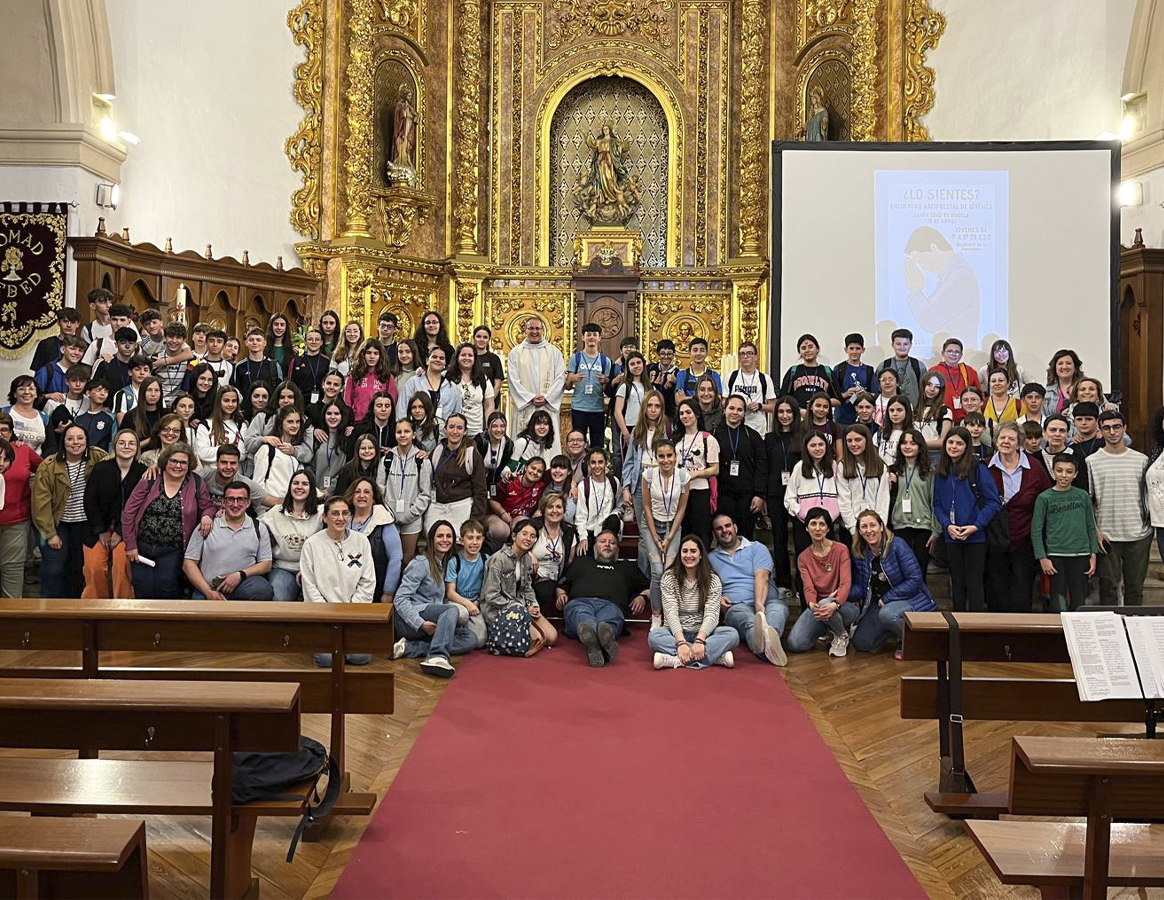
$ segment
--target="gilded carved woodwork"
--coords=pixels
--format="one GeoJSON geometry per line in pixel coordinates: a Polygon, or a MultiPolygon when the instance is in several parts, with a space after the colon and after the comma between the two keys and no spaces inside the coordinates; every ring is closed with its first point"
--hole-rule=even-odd
{"type": "Polygon", "coordinates": [[[456,164],[450,176],[453,183],[453,209],[457,252],[472,255],[479,253],[478,234],[478,207],[480,120],[481,107],[480,96],[484,70],[482,56],[484,42],[481,27],[481,5],[479,0],[459,0],[456,52],[459,97],[456,108],[456,164]]]}
{"type": "MultiPolygon", "coordinates": [[[[522,154],[524,121],[523,110],[524,78],[522,66],[513,64],[511,74],[511,184],[510,203],[511,207],[510,224],[510,264],[521,263],[522,229],[522,214],[524,205],[521,201],[522,191],[523,158],[522,154]]],[[[511,53],[515,62],[524,60],[524,12],[516,9],[513,18],[511,53]]]]}
{"type": "Polygon", "coordinates": [[[604,37],[609,38],[627,35],[636,35],[651,43],[664,44],[670,40],[668,21],[664,13],[672,8],[672,0],[569,0],[552,0],[551,7],[554,13],[549,44],[550,49],[557,49],[568,43],[587,37],[604,37]]]}
{"type": "Polygon", "coordinates": [[[644,328],[639,332],[641,346],[653,346],[659,340],[668,339],[674,342],[677,350],[677,359],[682,364],[688,362],[687,349],[693,337],[702,337],[708,341],[707,365],[716,370],[730,341],[730,328],[731,290],[727,289],[714,292],[653,290],[640,291],[638,297],[639,305],[643,312],[644,328]]]}
{"type": "Polygon", "coordinates": [[[297,102],[306,112],[295,133],[285,141],[285,152],[293,170],[302,174],[304,183],[292,193],[290,221],[297,232],[311,238],[318,238],[321,208],[323,93],[323,0],[302,0],[297,7],[288,13],[287,23],[295,43],[305,47],[305,59],[294,67],[293,93],[297,102]]]}
{"type": "Polygon", "coordinates": [[[766,195],[767,131],[764,114],[764,95],[767,84],[765,26],[765,4],[759,0],[743,0],[741,21],[741,35],[740,168],[739,173],[740,217],[739,221],[740,251],[743,256],[760,256],[767,245],[767,199],[766,195]]]}
{"type": "Polygon", "coordinates": [[[869,141],[875,139],[877,86],[876,58],[877,52],[877,14],[878,0],[852,0],[857,26],[853,39],[852,84],[852,109],[851,138],[857,141],[869,141]]]}
{"type": "Polygon", "coordinates": [[[829,132],[831,140],[845,141],[851,138],[852,102],[851,59],[848,53],[841,49],[824,49],[814,54],[802,65],[796,91],[797,107],[797,121],[804,123],[807,119],[810,93],[815,86],[821,89],[830,115],[829,132]]]}
{"type": "Polygon", "coordinates": [[[351,0],[351,14],[348,25],[349,33],[348,61],[346,69],[347,92],[345,180],[347,199],[347,209],[344,235],[348,237],[370,237],[369,222],[371,203],[374,109],[372,44],[373,0],[351,0]]]}
{"type": "Polygon", "coordinates": [[[425,222],[435,199],[431,196],[417,190],[401,186],[396,186],[375,191],[377,212],[378,237],[387,245],[398,253],[410,242],[417,227],[425,222]]]}
{"type": "Polygon", "coordinates": [[[928,129],[921,123],[921,117],[933,107],[935,100],[935,74],[933,69],[925,64],[925,54],[936,46],[945,29],[946,23],[944,16],[932,9],[926,0],[907,0],[905,15],[904,103],[904,118],[905,140],[910,141],[926,141],[930,139],[928,129]]]}

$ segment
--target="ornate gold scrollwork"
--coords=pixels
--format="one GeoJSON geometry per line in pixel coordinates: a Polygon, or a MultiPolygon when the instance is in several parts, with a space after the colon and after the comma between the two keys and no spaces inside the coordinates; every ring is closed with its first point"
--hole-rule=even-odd
{"type": "Polygon", "coordinates": [[[369,224],[371,197],[373,142],[372,130],[374,119],[372,43],[373,45],[373,0],[350,0],[352,9],[349,25],[349,49],[347,69],[347,131],[345,168],[347,201],[346,223],[344,235],[350,237],[370,237],[369,224]]]}
{"type": "Polygon", "coordinates": [[[365,295],[372,283],[375,273],[374,268],[365,266],[349,265],[346,270],[346,288],[345,297],[347,317],[366,325],[366,313],[367,309],[365,295]]]}
{"type": "Polygon", "coordinates": [[[739,320],[739,343],[748,342],[759,343],[760,301],[760,287],[755,284],[741,284],[737,289],[736,298],[739,320]]]}
{"type": "Polygon", "coordinates": [[[453,205],[458,253],[478,254],[478,207],[480,116],[480,87],[483,73],[482,62],[483,43],[480,0],[460,0],[458,5],[459,15],[458,45],[456,53],[458,82],[460,94],[456,109],[456,165],[451,176],[454,180],[453,205]]]}
{"type": "Polygon", "coordinates": [[[549,42],[550,49],[556,49],[579,38],[596,35],[608,37],[635,35],[650,42],[662,44],[669,40],[669,29],[665,12],[672,8],[673,0],[646,0],[640,4],[633,0],[553,0],[552,9],[559,14],[555,18],[549,42]]]}
{"type": "Polygon", "coordinates": [[[321,182],[323,86],[323,0],[302,0],[297,7],[288,13],[287,22],[295,43],[304,46],[307,58],[295,66],[293,91],[296,100],[306,113],[295,132],[285,143],[285,152],[293,170],[303,174],[303,185],[292,193],[290,221],[297,232],[313,239],[318,238],[321,212],[320,186],[321,182]]]}
{"type": "Polygon", "coordinates": [[[869,141],[874,139],[876,123],[876,96],[877,10],[878,0],[852,0],[854,6],[853,15],[856,22],[856,31],[853,38],[852,109],[851,139],[855,141],[869,141]]]}
{"type": "Polygon", "coordinates": [[[383,19],[401,30],[407,30],[417,15],[417,5],[416,0],[380,0],[383,19]]]}
{"type": "Polygon", "coordinates": [[[933,69],[924,63],[927,51],[936,47],[946,27],[945,17],[931,8],[927,0],[908,0],[905,13],[904,108],[904,136],[907,141],[927,141],[930,137],[928,130],[921,122],[921,117],[933,107],[935,100],[935,74],[933,69]]]}
{"type": "Polygon", "coordinates": [[[742,45],[740,117],[741,150],[740,155],[740,253],[746,256],[760,255],[766,242],[765,234],[767,218],[764,197],[766,131],[764,113],[766,82],[765,4],[756,0],[744,0],[741,25],[742,45]]]}
{"type": "Polygon", "coordinates": [[[818,28],[827,28],[839,22],[843,17],[849,4],[849,0],[807,0],[805,7],[805,20],[818,28]]]}
{"type": "Polygon", "coordinates": [[[404,248],[411,239],[417,226],[425,222],[433,199],[426,194],[404,187],[393,187],[376,193],[379,226],[383,241],[398,252],[404,248]]]}

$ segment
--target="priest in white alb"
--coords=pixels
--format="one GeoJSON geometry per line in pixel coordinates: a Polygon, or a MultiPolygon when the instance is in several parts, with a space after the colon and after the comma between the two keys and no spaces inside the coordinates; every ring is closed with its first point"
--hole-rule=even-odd
{"type": "Polygon", "coordinates": [[[546,410],[553,420],[555,437],[560,437],[560,410],[565,384],[565,365],[562,351],[545,341],[543,321],[532,315],[525,323],[526,339],[509,353],[509,421],[511,433],[514,437],[525,427],[533,413],[540,408],[546,410]]]}

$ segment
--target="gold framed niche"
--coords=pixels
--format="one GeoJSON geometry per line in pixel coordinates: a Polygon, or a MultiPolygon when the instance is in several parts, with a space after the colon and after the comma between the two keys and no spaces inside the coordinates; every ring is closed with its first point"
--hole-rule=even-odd
{"type": "Polygon", "coordinates": [[[797,87],[797,117],[800,127],[804,127],[810,107],[810,97],[813,90],[818,87],[822,90],[826,107],[829,113],[829,141],[851,141],[853,115],[852,101],[853,97],[852,67],[850,54],[840,49],[826,49],[818,52],[802,64],[797,87]]]}
{"type": "Polygon", "coordinates": [[[416,162],[417,188],[423,188],[425,179],[425,99],[423,79],[409,55],[400,49],[388,49],[378,53],[376,57],[373,96],[375,123],[373,139],[373,185],[382,189],[389,187],[386,172],[387,164],[390,160],[390,135],[394,134],[395,107],[403,85],[413,93],[413,105],[417,113],[416,130],[416,162]]]}
{"type": "Polygon", "coordinates": [[[667,266],[674,266],[679,256],[683,202],[683,128],[682,107],[676,95],[662,77],[636,62],[628,60],[613,63],[607,60],[592,60],[568,69],[557,77],[539,104],[536,120],[537,141],[535,155],[535,167],[537,175],[537,194],[535,206],[535,239],[539,266],[551,266],[550,230],[550,179],[549,164],[552,137],[551,127],[554,114],[565,97],[578,85],[594,77],[615,76],[627,78],[636,82],[652,94],[662,110],[668,126],[667,147],[667,232],[665,253],[667,266]]]}

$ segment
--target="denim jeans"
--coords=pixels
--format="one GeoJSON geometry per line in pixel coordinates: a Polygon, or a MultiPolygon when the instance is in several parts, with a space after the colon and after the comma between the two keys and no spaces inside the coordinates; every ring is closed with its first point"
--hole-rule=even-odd
{"type": "MultiPolygon", "coordinates": [[[[716,627],[712,633],[706,636],[704,659],[692,662],[686,668],[704,668],[712,665],[726,652],[739,644],[739,636],[735,629],[724,624],[716,627]]],[[[678,642],[667,627],[657,627],[650,630],[648,636],[648,644],[652,651],[672,656],[678,656],[678,642]]],[[[693,643],[699,630],[684,630],[684,637],[689,643],[693,643]]]]}
{"type": "Polygon", "coordinates": [[[139,541],[138,546],[139,555],[146,557],[156,564],[152,567],[139,563],[130,563],[135,597],[141,599],[177,599],[183,596],[185,582],[181,570],[183,555],[182,548],[161,546],[139,541]]]}
{"type": "MultiPolygon", "coordinates": [[[[253,575],[240,582],[233,592],[223,594],[229,600],[245,601],[243,600],[269,601],[274,599],[271,582],[263,575],[253,575]]],[[[192,599],[205,599],[205,596],[196,590],[191,593],[192,599]]]]}
{"type": "Polygon", "coordinates": [[[1097,566],[1100,582],[1101,605],[1119,605],[1119,587],[1122,577],[1124,606],[1141,606],[1143,602],[1143,587],[1148,568],[1152,541],[1152,533],[1137,541],[1107,541],[1107,552],[1098,555],[1097,566]]]}
{"type": "MultiPolygon", "coordinates": [[[[725,612],[723,618],[724,623],[736,631],[742,644],[753,646],[751,641],[754,628],[755,605],[752,601],[734,602],[725,612]]],[[[789,615],[789,610],[780,591],[770,591],[764,609],[765,619],[768,625],[776,630],[778,634],[783,634],[789,615]]]]}
{"type": "Polygon", "coordinates": [[[448,659],[453,655],[461,655],[477,648],[477,638],[467,625],[458,625],[459,605],[451,603],[427,604],[420,612],[421,618],[436,625],[436,630],[431,636],[422,629],[415,628],[403,621],[399,615],[394,615],[396,634],[406,639],[404,656],[408,658],[423,658],[438,656],[448,659]]]}
{"type": "Polygon", "coordinates": [[[573,410],[571,416],[573,428],[586,435],[587,446],[593,448],[600,448],[605,446],[605,436],[606,416],[604,411],[591,412],[580,410],[573,410]]]}
{"type": "Polygon", "coordinates": [[[650,567],[648,547],[651,543],[647,535],[647,529],[643,506],[642,484],[641,478],[632,493],[632,497],[635,519],[639,533],[636,562],[640,570],[646,575],[650,576],[650,567]]]}
{"type": "Polygon", "coordinates": [[[87,522],[73,523],[62,523],[57,524],[57,535],[63,544],[59,550],[51,548],[42,538],[40,545],[42,555],[40,596],[51,598],[80,598],[84,587],[83,570],[83,551],[82,534],[90,528],[87,522]]]}
{"type": "MultiPolygon", "coordinates": [[[[667,567],[671,565],[677,556],[682,537],[678,535],[671,540],[665,555],[661,553],[658,545],[652,540],[648,540],[648,557],[650,568],[650,601],[652,613],[657,614],[661,612],[661,579],[667,567]]],[[[673,523],[655,520],[655,532],[660,542],[665,539],[673,523]]]]}
{"type": "MultiPolygon", "coordinates": [[[[371,654],[361,653],[350,653],[345,655],[345,663],[348,665],[365,665],[369,663],[372,658],[371,654]]],[[[331,668],[333,660],[333,654],[328,652],[313,653],[313,658],[316,665],[320,667],[331,668]]]]}
{"type": "Polygon", "coordinates": [[[842,635],[857,618],[859,611],[855,603],[843,603],[826,622],[818,619],[813,615],[810,607],[803,610],[789,633],[786,643],[786,649],[792,652],[804,652],[812,649],[818,638],[829,631],[835,636],[842,635]]]}
{"type": "Polygon", "coordinates": [[[859,651],[874,652],[891,636],[900,642],[904,628],[904,615],[913,607],[908,600],[889,602],[880,607],[867,609],[862,616],[852,637],[853,646],[859,651]]]}
{"type": "Polygon", "coordinates": [[[571,598],[563,609],[564,631],[568,637],[577,638],[579,624],[588,623],[595,627],[604,622],[609,623],[613,628],[616,636],[622,633],[625,623],[625,617],[621,609],[613,603],[603,598],[589,597],[571,598]]]}
{"type": "Polygon", "coordinates": [[[297,572],[292,570],[273,567],[267,576],[272,588],[274,601],[297,601],[302,600],[302,590],[296,579],[297,572]]]}

